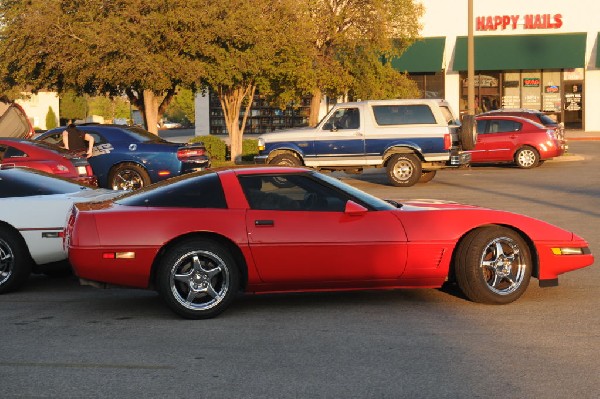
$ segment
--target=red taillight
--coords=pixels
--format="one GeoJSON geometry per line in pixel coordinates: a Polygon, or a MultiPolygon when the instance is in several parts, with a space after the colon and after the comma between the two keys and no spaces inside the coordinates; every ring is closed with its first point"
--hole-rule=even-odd
{"type": "Polygon", "coordinates": [[[449,150],[452,146],[452,142],[451,135],[447,133],[444,136],[444,148],[445,150],[449,150]]]}
{"type": "Polygon", "coordinates": [[[86,168],[85,166],[87,176],[93,176],[93,171],[90,165],[86,165],[86,168]]]}
{"type": "Polygon", "coordinates": [[[178,150],[177,155],[177,156],[179,160],[184,160],[186,159],[205,155],[206,151],[204,148],[192,148],[190,149],[184,148],[178,150]]]}

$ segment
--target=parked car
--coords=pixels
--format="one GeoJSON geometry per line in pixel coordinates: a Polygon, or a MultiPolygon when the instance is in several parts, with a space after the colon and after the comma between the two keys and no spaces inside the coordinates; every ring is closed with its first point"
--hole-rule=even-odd
{"type": "MultiPolygon", "coordinates": [[[[97,177],[99,186],[119,190],[128,190],[137,189],[167,178],[194,171],[202,170],[210,166],[210,159],[203,143],[186,144],[174,143],[165,140],[141,128],[132,126],[90,124],[77,126],[80,130],[93,136],[94,140],[93,156],[88,159],[94,173],[97,177]]],[[[65,127],[51,130],[39,136],[36,140],[58,145],[62,145],[62,136],[65,127]]]]}
{"type": "Polygon", "coordinates": [[[31,272],[39,273],[59,270],[70,266],[65,262],[67,254],[63,244],[64,230],[72,203],[105,200],[124,193],[81,184],[33,169],[25,168],[11,168],[9,169],[0,169],[0,293],[16,290],[26,282],[31,272]]]}
{"type": "Polygon", "coordinates": [[[336,104],[315,128],[290,129],[261,135],[258,139],[258,154],[254,159],[257,164],[312,167],[318,170],[341,170],[351,173],[361,173],[366,167],[386,168],[389,183],[395,186],[408,187],[420,182],[429,182],[439,169],[469,164],[470,154],[464,151],[475,147],[476,133],[472,116],[463,119],[463,125],[458,121],[448,102],[443,100],[423,99],[373,100],[336,104]]]}
{"type": "Polygon", "coordinates": [[[513,163],[521,168],[532,168],[538,166],[546,160],[560,156],[564,154],[566,147],[565,141],[558,138],[556,130],[547,128],[529,119],[501,114],[503,115],[480,115],[476,116],[478,136],[475,148],[471,152],[471,163],[513,163]]]}
{"type": "Polygon", "coordinates": [[[4,101],[0,101],[0,137],[27,138],[33,138],[35,131],[24,110],[19,104],[12,102],[4,101]]]}
{"type": "Polygon", "coordinates": [[[0,167],[4,168],[11,167],[26,167],[44,171],[53,174],[72,179],[83,183],[97,186],[97,179],[93,174],[92,169],[85,156],[67,150],[63,148],[45,143],[23,139],[0,139],[0,167]]]}
{"type": "Polygon", "coordinates": [[[532,109],[514,108],[505,108],[493,110],[480,114],[482,116],[515,116],[529,119],[546,127],[546,128],[554,130],[556,137],[560,140],[564,140],[564,129],[563,125],[541,111],[532,109]]]}
{"type": "Polygon", "coordinates": [[[76,205],[69,219],[66,235],[70,261],[83,283],[103,286],[107,284],[156,289],[169,307],[184,318],[206,318],[215,316],[227,308],[239,290],[254,293],[306,291],[439,287],[447,281],[456,282],[467,297],[476,302],[502,304],[514,301],[526,290],[531,276],[538,278],[541,286],[557,285],[559,274],[591,265],[593,261],[587,242],[575,234],[535,219],[513,213],[438,201],[386,202],[318,172],[304,168],[264,167],[259,168],[221,169],[180,176],[105,203],[76,205]]]}

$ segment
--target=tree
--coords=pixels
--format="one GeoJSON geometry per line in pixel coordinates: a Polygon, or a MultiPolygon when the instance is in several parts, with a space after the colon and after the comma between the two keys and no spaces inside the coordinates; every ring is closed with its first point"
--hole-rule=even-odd
{"type": "Polygon", "coordinates": [[[420,27],[419,22],[424,7],[413,0],[303,0],[304,15],[312,21],[313,30],[306,33],[308,45],[312,47],[316,55],[313,67],[316,72],[311,83],[312,100],[309,125],[314,126],[318,121],[321,97],[325,94],[334,97],[354,93],[366,95],[363,99],[376,98],[385,92],[385,97],[392,95],[384,87],[391,81],[401,84],[408,84],[409,93],[411,84],[392,69],[390,65],[380,65],[380,57],[398,55],[417,38],[420,27]],[[399,47],[393,43],[400,43],[399,47]]]}
{"type": "Polygon", "coordinates": [[[209,55],[203,82],[217,94],[223,110],[225,122],[229,134],[231,159],[237,162],[241,159],[243,133],[257,88],[262,94],[284,93],[279,88],[294,87],[300,75],[297,71],[307,70],[311,58],[307,56],[305,41],[301,34],[304,22],[298,14],[295,0],[231,0],[213,9],[219,14],[211,15],[215,30],[213,36],[218,37],[218,44],[204,52],[209,55]],[[240,123],[240,116],[243,108],[244,112],[240,123]]]}
{"type": "Polygon", "coordinates": [[[68,90],[60,95],[60,115],[61,119],[66,120],[82,120],[86,118],[87,114],[87,103],[86,98],[82,96],[78,96],[76,92],[72,90],[68,90]]]}
{"type": "Polygon", "coordinates": [[[172,99],[178,85],[194,88],[205,68],[202,49],[209,40],[204,35],[208,23],[206,8],[209,1],[191,0],[148,1],[144,0],[98,0],[74,1],[12,0],[0,2],[0,22],[2,37],[0,41],[0,70],[6,71],[1,80],[1,88],[27,87],[33,91],[48,88],[62,92],[70,88],[79,93],[118,95],[125,92],[132,103],[142,112],[147,128],[157,134],[156,123],[172,99]]]}
{"type": "Polygon", "coordinates": [[[179,89],[177,93],[165,112],[167,119],[172,121],[186,124],[195,123],[195,114],[194,93],[188,89],[179,89]]]}
{"type": "Polygon", "coordinates": [[[56,127],[57,127],[57,117],[54,111],[50,105],[46,117],[46,129],[52,129],[56,127]]]}

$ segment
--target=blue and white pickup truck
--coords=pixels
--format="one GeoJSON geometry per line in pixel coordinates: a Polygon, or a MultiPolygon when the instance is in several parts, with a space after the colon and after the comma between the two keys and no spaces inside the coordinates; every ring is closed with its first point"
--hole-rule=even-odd
{"type": "Polygon", "coordinates": [[[430,182],[438,169],[470,163],[470,153],[463,152],[474,148],[476,140],[476,130],[472,118],[462,126],[446,101],[429,99],[400,100],[375,100],[337,104],[315,128],[304,128],[264,134],[258,138],[259,153],[254,163],[291,166],[305,166],[321,170],[341,170],[351,173],[360,173],[366,167],[386,168],[391,185],[408,187],[418,182],[430,182]]]}

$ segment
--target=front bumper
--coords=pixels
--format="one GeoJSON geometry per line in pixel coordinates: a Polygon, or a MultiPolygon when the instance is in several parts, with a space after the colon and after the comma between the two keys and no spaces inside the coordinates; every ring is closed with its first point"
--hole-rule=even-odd
{"type": "Polygon", "coordinates": [[[257,164],[263,165],[267,163],[268,155],[258,155],[254,157],[254,163],[257,164]]]}

